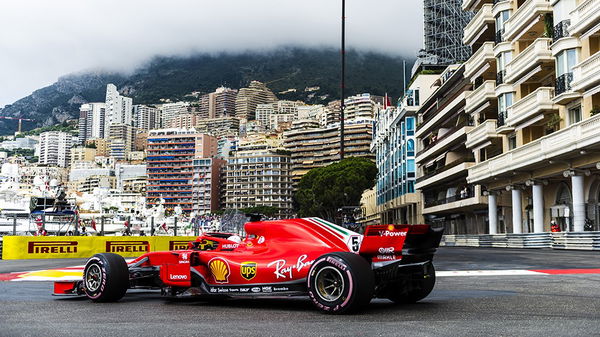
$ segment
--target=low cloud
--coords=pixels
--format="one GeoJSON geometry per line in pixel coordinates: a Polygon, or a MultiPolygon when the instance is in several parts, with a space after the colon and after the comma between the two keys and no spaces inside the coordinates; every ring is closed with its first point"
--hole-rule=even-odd
{"type": "MultiPolygon", "coordinates": [[[[250,50],[268,50],[284,45],[338,47],[340,42],[341,1],[327,0],[288,1],[284,0],[230,0],[210,1],[102,0],[77,1],[67,0],[20,0],[16,1],[3,1],[0,7],[0,106],[9,104],[43,86],[53,83],[59,76],[87,69],[104,69],[128,72],[155,55],[187,55],[206,52],[234,52],[250,50]]],[[[414,56],[422,44],[422,0],[347,0],[346,5],[347,29],[347,45],[353,48],[382,52],[395,55],[414,56]]]]}

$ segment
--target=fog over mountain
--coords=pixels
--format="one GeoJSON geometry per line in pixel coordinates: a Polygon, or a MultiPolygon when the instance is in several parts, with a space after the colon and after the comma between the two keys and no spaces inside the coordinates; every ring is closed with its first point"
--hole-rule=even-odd
{"type": "MultiPolygon", "coordinates": [[[[339,47],[340,31],[341,1],[327,0],[304,0],[300,1],[258,0],[249,1],[233,0],[208,1],[176,0],[167,1],[147,0],[100,0],[80,1],[58,0],[21,0],[17,1],[3,1],[0,5],[0,80],[0,107],[28,95],[35,90],[53,83],[62,75],[97,69],[130,73],[155,56],[187,56],[199,53],[266,51],[283,46],[320,47],[339,47]]],[[[347,0],[347,45],[356,49],[412,58],[422,43],[422,0],[347,0]]]]}

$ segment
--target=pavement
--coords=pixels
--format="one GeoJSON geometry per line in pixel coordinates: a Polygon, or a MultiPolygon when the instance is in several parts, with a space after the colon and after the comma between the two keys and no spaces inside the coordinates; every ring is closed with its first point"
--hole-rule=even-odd
{"type": "MultiPolygon", "coordinates": [[[[375,299],[363,313],[352,315],[327,315],[317,312],[307,298],[239,299],[210,302],[195,300],[165,300],[158,292],[132,291],[118,303],[98,304],[79,298],[56,298],[51,296],[52,282],[0,282],[0,336],[79,336],[83,335],[106,336],[208,336],[481,336],[591,336],[600,335],[600,271],[589,274],[572,273],[560,274],[505,274],[511,270],[587,270],[600,268],[600,253],[542,249],[532,250],[441,247],[434,261],[439,274],[462,272],[459,276],[440,276],[431,295],[417,304],[397,306],[386,300],[375,299]],[[472,271],[497,271],[492,275],[480,275],[472,271]]],[[[0,261],[0,273],[69,267],[83,264],[85,260],[40,260],[0,261]]]]}

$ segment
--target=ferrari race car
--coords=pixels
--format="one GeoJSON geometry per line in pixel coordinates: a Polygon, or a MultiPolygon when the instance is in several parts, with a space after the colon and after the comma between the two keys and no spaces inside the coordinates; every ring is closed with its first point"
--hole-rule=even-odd
{"type": "Polygon", "coordinates": [[[365,228],[363,235],[318,218],[249,222],[245,224],[246,238],[227,233],[207,233],[190,242],[188,249],[147,253],[127,263],[121,256],[110,253],[96,254],[87,261],[81,281],[55,282],[54,295],[84,295],[96,302],[107,302],[120,300],[129,289],[160,289],[162,295],[179,297],[184,296],[227,297],[234,296],[308,296],[317,308],[326,313],[341,313],[354,311],[368,304],[372,298],[387,298],[398,303],[412,303],[425,298],[433,289],[435,282],[435,272],[432,259],[441,239],[442,229],[432,229],[427,225],[372,225],[365,228]]]}

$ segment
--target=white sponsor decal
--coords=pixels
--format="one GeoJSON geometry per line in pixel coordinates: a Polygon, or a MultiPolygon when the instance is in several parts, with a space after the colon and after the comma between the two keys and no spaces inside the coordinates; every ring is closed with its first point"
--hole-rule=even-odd
{"type": "Polygon", "coordinates": [[[169,278],[173,280],[186,280],[188,279],[187,275],[181,275],[173,274],[169,274],[169,278]]]}
{"type": "Polygon", "coordinates": [[[307,261],[306,260],[308,256],[305,254],[300,256],[299,256],[297,261],[295,265],[286,266],[287,262],[285,259],[276,260],[268,264],[267,267],[275,266],[275,270],[274,273],[277,279],[282,278],[286,279],[287,278],[293,278],[293,271],[300,272],[304,268],[311,265],[315,260],[307,261]]]}
{"type": "Polygon", "coordinates": [[[353,235],[349,237],[346,243],[351,252],[357,253],[359,252],[362,241],[362,236],[360,235],[353,235]]]}
{"type": "Polygon", "coordinates": [[[390,254],[395,252],[395,251],[394,247],[380,247],[378,250],[379,253],[382,254],[390,254]]]}
{"type": "Polygon", "coordinates": [[[259,287],[254,287],[250,289],[252,290],[251,291],[255,293],[261,292],[261,288],[259,287]]]}
{"type": "Polygon", "coordinates": [[[222,249],[235,249],[239,247],[239,244],[223,244],[222,249]]]}
{"type": "Polygon", "coordinates": [[[377,259],[382,260],[395,260],[397,259],[395,255],[376,255],[377,259]]]}
{"type": "Polygon", "coordinates": [[[394,232],[387,230],[385,231],[380,231],[380,236],[398,237],[406,236],[406,232],[394,232]]]}
{"type": "Polygon", "coordinates": [[[264,292],[268,293],[272,292],[272,287],[268,286],[264,286],[266,287],[262,287],[262,292],[264,292]]]}
{"type": "Polygon", "coordinates": [[[258,239],[257,243],[260,244],[264,243],[265,242],[265,238],[264,236],[260,236],[258,239]]]}

